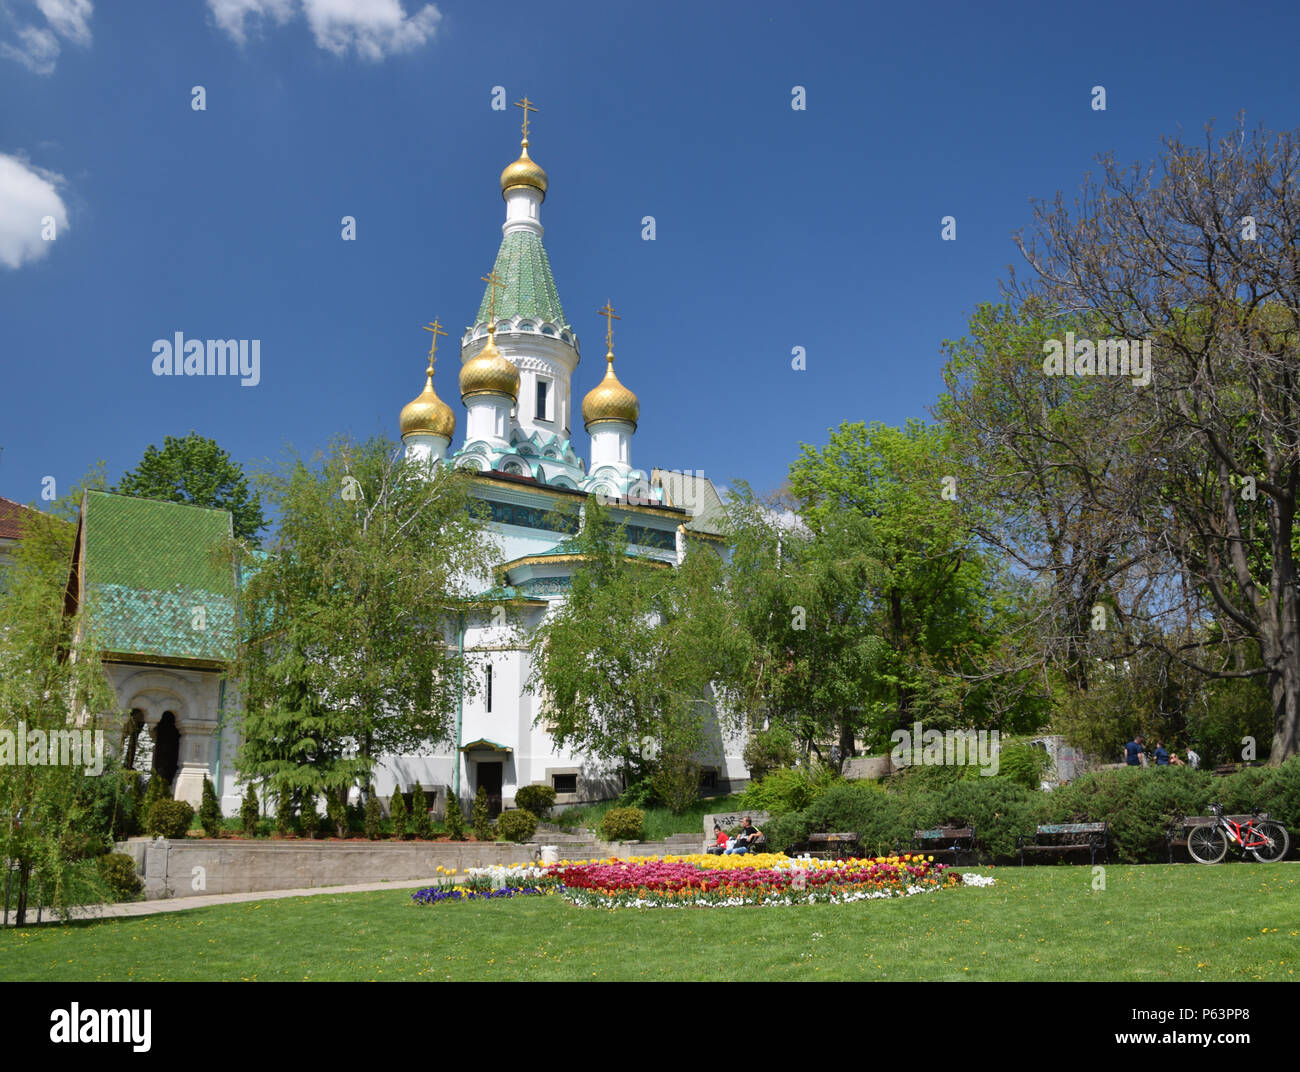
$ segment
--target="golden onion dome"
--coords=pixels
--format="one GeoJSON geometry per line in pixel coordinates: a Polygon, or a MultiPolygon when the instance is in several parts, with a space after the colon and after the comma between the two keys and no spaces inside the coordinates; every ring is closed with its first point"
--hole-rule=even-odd
{"type": "Polygon", "coordinates": [[[488,340],[482,350],[474,357],[463,364],[460,374],[460,388],[463,401],[474,395],[491,393],[506,395],[513,401],[517,401],[520,379],[518,369],[501,355],[494,342],[494,327],[490,326],[488,340]]]}
{"type": "Polygon", "coordinates": [[[582,413],[585,426],[589,429],[592,424],[603,421],[622,421],[632,424],[634,431],[639,415],[639,401],[634,393],[621,384],[614,371],[612,350],[606,354],[607,370],[602,382],[585,396],[582,407],[582,413]]]}
{"type": "Polygon", "coordinates": [[[522,143],[520,157],[503,170],[500,181],[503,197],[514,187],[525,186],[537,189],[545,197],[548,187],[548,180],[545,171],[528,156],[528,141],[525,137],[522,143]]]}
{"type": "Polygon", "coordinates": [[[414,434],[430,434],[444,438],[450,442],[454,435],[455,425],[455,415],[451,408],[437,396],[433,386],[433,366],[431,362],[426,374],[426,384],[420,395],[403,407],[400,416],[400,429],[402,438],[414,434]]]}

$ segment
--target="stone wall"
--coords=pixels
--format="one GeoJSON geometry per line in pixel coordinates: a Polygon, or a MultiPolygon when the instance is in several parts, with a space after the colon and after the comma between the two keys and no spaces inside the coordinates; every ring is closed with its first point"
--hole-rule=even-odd
{"type": "MultiPolygon", "coordinates": [[[[501,864],[535,862],[540,856],[541,844],[458,842],[346,842],[278,840],[133,838],[116,846],[116,851],[132,856],[144,881],[146,899],[153,899],[322,887],[388,881],[436,879],[438,866],[457,870],[501,864]]],[[[668,842],[570,843],[557,845],[560,859],[624,858],[699,850],[668,842]]]]}

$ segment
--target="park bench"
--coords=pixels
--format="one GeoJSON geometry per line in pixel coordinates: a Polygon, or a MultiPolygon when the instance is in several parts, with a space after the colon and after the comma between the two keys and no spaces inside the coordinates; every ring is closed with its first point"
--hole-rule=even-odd
{"type": "Polygon", "coordinates": [[[1067,852],[1086,851],[1090,853],[1090,862],[1095,863],[1098,852],[1106,854],[1108,822],[1095,823],[1039,824],[1031,842],[1024,834],[1017,838],[1021,866],[1023,866],[1026,853],[1048,853],[1060,855],[1067,852]]]}
{"type": "MultiPolygon", "coordinates": [[[[973,826],[963,827],[946,826],[923,830],[915,830],[909,850],[937,857],[951,856],[953,865],[957,864],[962,853],[975,855],[975,830],[973,826]]],[[[900,842],[896,850],[898,852],[909,851],[900,842]]]]}
{"type": "MultiPolygon", "coordinates": [[[[1167,826],[1166,835],[1169,863],[1174,863],[1174,847],[1181,847],[1186,849],[1191,828],[1200,825],[1217,823],[1217,818],[1213,816],[1188,816],[1173,821],[1167,826]]],[[[1245,814],[1224,816],[1231,821],[1242,824],[1252,819],[1264,820],[1270,817],[1266,812],[1258,815],[1245,814]]]]}
{"type": "Polygon", "coordinates": [[[823,859],[834,858],[838,859],[853,855],[858,845],[860,835],[856,832],[841,832],[837,833],[812,833],[807,838],[807,854],[815,858],[823,859]]]}

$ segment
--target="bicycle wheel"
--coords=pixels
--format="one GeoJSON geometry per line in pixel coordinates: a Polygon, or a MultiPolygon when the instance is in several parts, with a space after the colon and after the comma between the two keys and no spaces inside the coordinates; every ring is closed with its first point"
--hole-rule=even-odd
{"type": "Polygon", "coordinates": [[[1221,861],[1226,854],[1228,844],[1226,836],[1218,826],[1213,824],[1202,824],[1191,829],[1188,838],[1188,850],[1193,859],[1202,864],[1215,864],[1221,861]]]}
{"type": "Polygon", "coordinates": [[[1267,838],[1272,844],[1254,847],[1249,850],[1259,862],[1275,862],[1284,858],[1289,850],[1289,836],[1287,830],[1281,823],[1269,820],[1254,825],[1253,830],[1256,838],[1267,838]]]}

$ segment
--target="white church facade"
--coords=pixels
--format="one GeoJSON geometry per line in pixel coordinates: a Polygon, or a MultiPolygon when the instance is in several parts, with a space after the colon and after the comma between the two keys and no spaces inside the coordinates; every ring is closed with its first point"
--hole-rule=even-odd
{"type": "MultiPolygon", "coordinates": [[[[623,788],[614,765],[556,747],[540,717],[542,697],[526,688],[532,671],[525,639],[564,598],[581,559],[568,549],[588,498],[596,495],[626,532],[629,554],[678,566],[691,539],[719,542],[721,502],[714,486],[697,473],[635,468],[632,444],[640,417],[639,400],[615,374],[612,323],[617,316],[607,302],[606,361],[581,396],[579,340],[563,309],[542,240],[541,207],[549,188],[546,174],[528,155],[528,112],[533,108],[525,98],[522,152],[500,175],[506,210],[500,245],[477,315],[460,340],[462,420],[433,390],[433,368],[440,326],[435,321],[424,390],[400,411],[399,428],[407,458],[472,471],[474,494],[485,502],[502,558],[483,589],[511,605],[510,621],[467,614],[446,644],[471,656],[480,679],[459,704],[454,737],[423,754],[382,756],[373,781],[380,799],[421,784],[439,814],[452,794],[467,811],[479,787],[485,789],[494,811],[511,806],[520,785],[550,784],[560,805],[609,799],[623,788]],[[590,438],[589,458],[582,458],[571,439],[578,420],[590,438]]],[[[120,702],[163,765],[176,797],[198,803],[204,773],[213,778],[225,814],[236,814],[245,788],[237,769],[232,689],[223,672],[222,651],[234,649],[234,618],[221,611],[198,645],[185,633],[183,590],[198,567],[178,560],[169,576],[163,556],[137,566],[131,555],[139,537],[115,539],[133,525],[126,515],[142,511],[101,493],[83,509],[80,584],[118,592],[125,611],[153,621],[155,605],[173,617],[150,636],[148,626],[116,643],[106,664],[120,702]]],[[[707,730],[708,751],[700,756],[705,789],[735,787],[747,780],[741,738],[723,731],[715,713],[707,730]]],[[[202,510],[179,519],[198,528],[229,527],[228,514],[202,510]]],[[[209,576],[203,605],[223,605],[234,596],[209,576]]]]}

